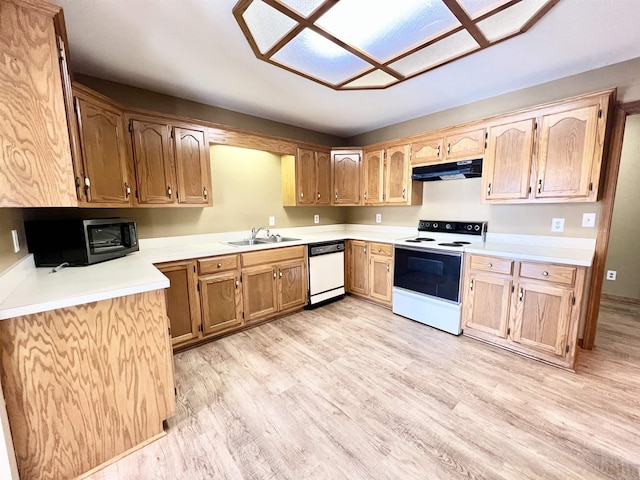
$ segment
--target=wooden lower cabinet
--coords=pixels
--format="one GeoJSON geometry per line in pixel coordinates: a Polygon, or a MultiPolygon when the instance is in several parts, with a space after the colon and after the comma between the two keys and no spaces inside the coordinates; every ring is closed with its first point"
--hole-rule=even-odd
{"type": "Polygon", "coordinates": [[[581,304],[587,268],[575,266],[523,261],[472,254],[467,254],[465,261],[462,319],[464,334],[555,365],[570,369],[574,369],[577,338],[581,311],[581,304]]]}
{"type": "Polygon", "coordinates": [[[305,261],[295,260],[294,261],[280,264],[278,267],[278,304],[281,311],[304,306],[307,300],[307,287],[305,261]]]}
{"type": "Polygon", "coordinates": [[[163,434],[163,421],[174,414],[175,400],[173,362],[163,290],[147,292],[3,320],[0,324],[1,381],[20,475],[21,479],[64,479],[75,478],[163,434]]]}
{"type": "Polygon", "coordinates": [[[220,274],[204,276],[199,278],[199,285],[202,313],[202,334],[206,335],[218,333],[241,326],[243,322],[242,298],[239,273],[235,272],[229,272],[220,274]]]}
{"type": "Polygon", "coordinates": [[[252,267],[243,271],[242,275],[245,315],[245,320],[248,322],[259,320],[270,316],[274,314],[278,311],[277,271],[276,267],[269,265],[264,266],[252,267]]]}
{"type": "Polygon", "coordinates": [[[392,296],[393,270],[393,246],[389,244],[356,240],[348,240],[347,245],[347,263],[346,267],[347,289],[349,293],[383,305],[389,307],[391,306],[392,296]]]}

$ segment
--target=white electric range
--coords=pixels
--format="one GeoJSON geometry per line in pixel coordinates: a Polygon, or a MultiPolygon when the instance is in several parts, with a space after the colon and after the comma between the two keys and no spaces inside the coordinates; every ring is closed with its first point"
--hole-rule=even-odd
{"type": "Polygon", "coordinates": [[[487,222],[472,222],[420,220],[418,227],[418,236],[396,241],[395,250],[392,311],[397,314],[456,335],[461,334],[461,289],[462,259],[465,245],[484,243],[486,236],[487,222]]]}

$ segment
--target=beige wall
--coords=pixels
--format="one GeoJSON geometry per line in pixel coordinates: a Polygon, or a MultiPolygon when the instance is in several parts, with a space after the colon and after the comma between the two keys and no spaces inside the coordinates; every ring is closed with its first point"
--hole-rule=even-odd
{"type": "Polygon", "coordinates": [[[349,207],[346,223],[374,224],[376,213],[382,213],[382,225],[417,226],[419,219],[471,221],[489,221],[489,232],[498,233],[507,233],[595,238],[596,228],[581,228],[582,213],[596,212],[599,218],[600,203],[579,204],[575,203],[553,204],[491,205],[480,203],[481,189],[481,178],[444,181],[425,182],[420,185],[423,190],[423,205],[411,207],[349,207]],[[551,221],[554,217],[565,218],[565,229],[563,233],[550,233],[551,221]]]}
{"type": "Polygon", "coordinates": [[[476,120],[544,103],[605,89],[618,87],[617,99],[623,102],[640,100],[640,58],[616,64],[498,96],[407,121],[352,137],[348,139],[349,145],[366,145],[380,142],[476,120]]]}
{"type": "Polygon", "coordinates": [[[0,273],[4,271],[10,267],[20,259],[27,255],[27,249],[23,223],[23,214],[21,209],[11,208],[0,208],[0,273]],[[21,248],[20,252],[14,253],[11,231],[14,229],[18,231],[21,248]]]}
{"type": "Polygon", "coordinates": [[[617,281],[604,280],[603,287],[603,293],[627,297],[636,299],[640,299],[640,255],[638,248],[640,233],[640,215],[638,211],[640,204],[640,115],[628,116],[625,130],[622,154],[613,214],[606,268],[617,271],[617,281]]]}
{"type": "Polygon", "coordinates": [[[213,207],[205,208],[106,209],[31,209],[25,211],[25,218],[30,219],[54,216],[61,218],[83,218],[112,216],[131,217],[137,220],[140,237],[147,238],[235,231],[248,231],[253,227],[265,226],[277,233],[278,228],[313,225],[313,215],[320,214],[320,224],[343,223],[346,213],[345,209],[326,207],[282,207],[282,198],[280,156],[264,152],[225,146],[210,146],[213,198],[213,207]],[[276,227],[268,227],[268,216],[276,216],[276,227]]]}
{"type": "Polygon", "coordinates": [[[329,146],[345,144],[345,139],[338,137],[258,117],[228,110],[146,90],[84,75],[76,74],[75,80],[103,94],[128,107],[144,109],[206,121],[243,129],[253,132],[262,134],[282,137],[329,146]]]}

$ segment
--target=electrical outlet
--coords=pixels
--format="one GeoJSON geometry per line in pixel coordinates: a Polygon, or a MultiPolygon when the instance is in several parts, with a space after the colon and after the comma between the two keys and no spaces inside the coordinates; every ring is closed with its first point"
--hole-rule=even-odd
{"type": "Polygon", "coordinates": [[[19,241],[18,234],[17,230],[11,230],[12,237],[14,249],[14,252],[17,253],[20,251],[20,246],[19,241]]]}
{"type": "Polygon", "coordinates": [[[563,218],[552,218],[551,231],[552,232],[563,232],[564,230],[565,219],[563,218]]]}
{"type": "Polygon", "coordinates": [[[269,226],[275,226],[275,216],[269,216],[269,226]]]}
{"type": "Polygon", "coordinates": [[[596,213],[585,213],[583,214],[582,223],[582,227],[595,227],[596,213]]]}
{"type": "Polygon", "coordinates": [[[315,224],[319,224],[320,220],[320,219],[319,215],[314,215],[314,222],[315,224]]]}
{"type": "Polygon", "coordinates": [[[377,214],[376,213],[375,218],[376,223],[381,223],[382,221],[382,216],[381,214],[377,214]]]}
{"type": "Polygon", "coordinates": [[[606,279],[609,280],[615,281],[617,277],[617,271],[613,270],[607,270],[606,275],[606,279]]]}

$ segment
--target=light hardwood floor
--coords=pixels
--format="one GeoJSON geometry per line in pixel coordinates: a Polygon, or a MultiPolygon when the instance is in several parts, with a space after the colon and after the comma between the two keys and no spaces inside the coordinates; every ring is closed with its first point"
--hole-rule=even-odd
{"type": "Polygon", "coordinates": [[[456,337],[396,316],[385,309],[351,298],[312,311],[305,311],[176,355],[177,413],[170,421],[167,436],[95,474],[91,479],[511,479],[640,479],[640,307],[604,304],[595,350],[579,354],[576,375],[464,337],[456,337]]]}

